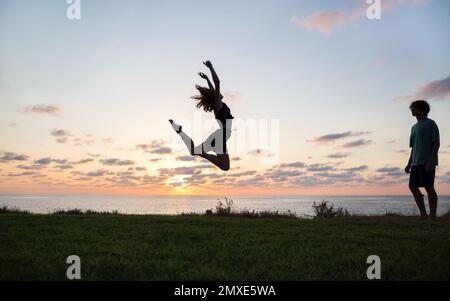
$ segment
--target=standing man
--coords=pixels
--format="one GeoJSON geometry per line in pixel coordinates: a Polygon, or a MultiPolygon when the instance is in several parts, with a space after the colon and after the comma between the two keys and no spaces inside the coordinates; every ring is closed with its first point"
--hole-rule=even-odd
{"type": "Polygon", "coordinates": [[[436,216],[438,197],[434,188],[435,172],[438,161],[438,151],[440,146],[439,131],[435,122],[427,117],[431,108],[425,100],[416,100],[409,106],[413,116],[417,118],[417,122],[411,129],[410,141],[411,153],[405,172],[410,174],[409,187],[413,195],[420,212],[422,220],[427,219],[427,214],[424,203],[424,196],[418,187],[424,187],[427,193],[428,197],[430,212],[430,219],[435,220],[436,216]]]}

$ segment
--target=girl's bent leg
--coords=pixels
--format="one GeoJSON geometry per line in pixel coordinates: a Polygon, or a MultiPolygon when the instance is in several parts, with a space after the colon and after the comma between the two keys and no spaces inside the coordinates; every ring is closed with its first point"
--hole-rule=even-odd
{"type": "Polygon", "coordinates": [[[230,162],[229,155],[227,154],[221,154],[215,155],[204,153],[200,155],[200,156],[206,159],[224,171],[228,171],[230,168],[230,162]]]}
{"type": "Polygon", "coordinates": [[[194,155],[195,153],[194,143],[192,139],[185,133],[182,130],[179,134],[181,137],[191,155],[194,155]]]}

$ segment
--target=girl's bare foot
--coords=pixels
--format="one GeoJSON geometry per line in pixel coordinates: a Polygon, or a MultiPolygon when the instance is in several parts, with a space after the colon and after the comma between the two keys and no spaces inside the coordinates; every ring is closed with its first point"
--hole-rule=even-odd
{"type": "Polygon", "coordinates": [[[178,125],[175,123],[174,122],[171,118],[169,121],[171,124],[174,130],[179,134],[182,130],[182,126],[178,125]]]}

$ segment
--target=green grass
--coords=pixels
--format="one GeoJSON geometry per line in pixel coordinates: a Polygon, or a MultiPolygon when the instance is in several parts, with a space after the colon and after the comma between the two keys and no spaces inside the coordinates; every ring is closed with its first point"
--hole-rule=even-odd
{"type": "Polygon", "coordinates": [[[66,280],[66,257],[73,254],[81,256],[82,280],[366,280],[366,260],[369,255],[375,254],[381,257],[382,280],[450,280],[450,219],[448,215],[435,222],[419,222],[417,218],[392,216],[380,217],[347,217],[327,219],[249,218],[235,218],[215,216],[135,216],[92,214],[45,215],[23,214],[19,212],[5,212],[0,215],[0,280],[66,280]]]}

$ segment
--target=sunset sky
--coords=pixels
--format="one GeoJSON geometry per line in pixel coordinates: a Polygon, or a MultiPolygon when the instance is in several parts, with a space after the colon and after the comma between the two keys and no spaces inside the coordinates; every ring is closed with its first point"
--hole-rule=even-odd
{"type": "Polygon", "coordinates": [[[403,170],[408,158],[410,129],[415,122],[408,108],[412,99],[427,99],[431,105],[430,117],[439,125],[441,141],[436,185],[438,193],[450,195],[450,0],[382,0],[381,20],[369,20],[366,16],[366,0],[275,1],[263,0],[194,1],[146,0],[81,0],[81,20],[69,20],[66,15],[67,0],[0,0],[0,194],[19,194],[222,195],[379,195],[408,194],[407,175],[403,170]],[[211,60],[221,79],[222,95],[236,118],[230,142],[231,170],[225,173],[203,159],[190,156],[167,120],[173,118],[199,143],[216,127],[212,115],[196,109],[191,96],[196,94],[195,84],[207,85],[196,72],[209,73],[203,60],[211,60]],[[252,132],[245,127],[254,121],[260,124],[280,124],[274,133],[276,144],[269,148],[260,141],[255,145],[249,142],[252,132]],[[245,146],[239,145],[238,137],[245,137],[245,146]]]}

